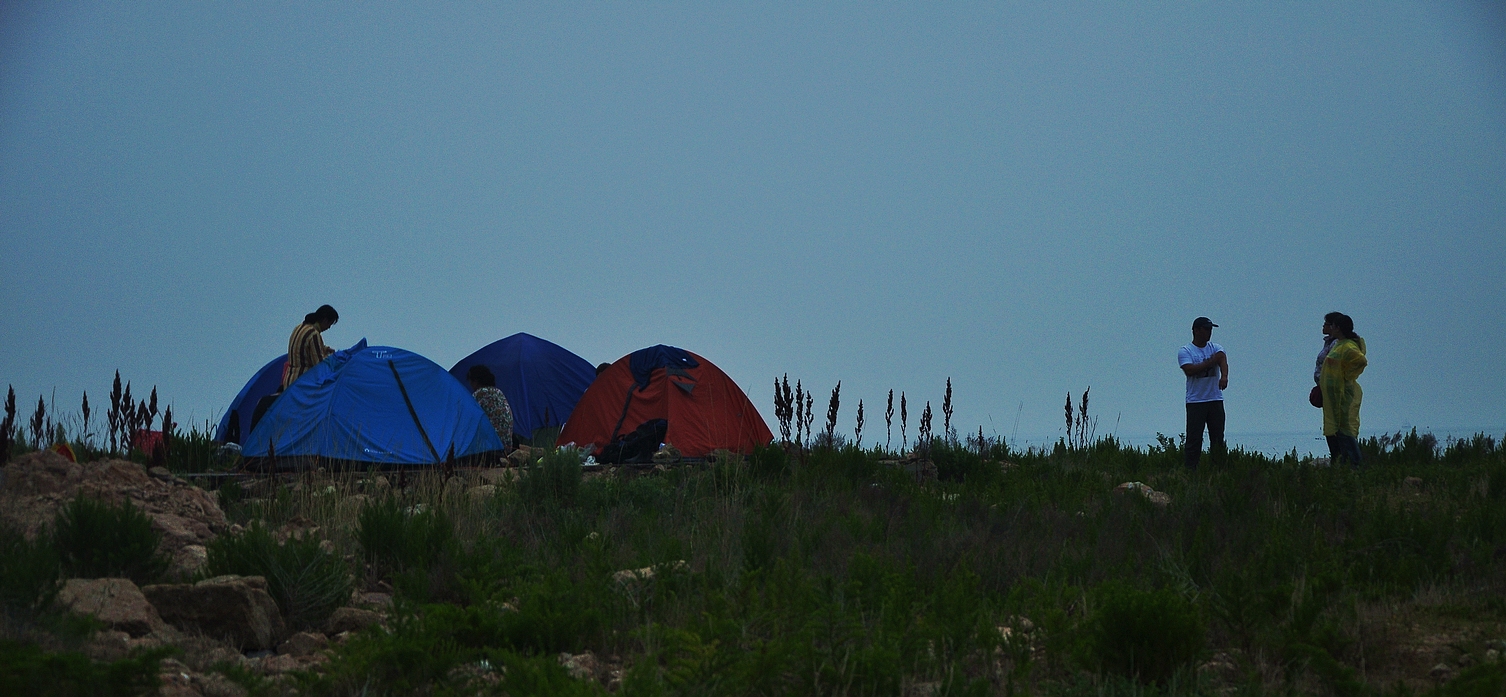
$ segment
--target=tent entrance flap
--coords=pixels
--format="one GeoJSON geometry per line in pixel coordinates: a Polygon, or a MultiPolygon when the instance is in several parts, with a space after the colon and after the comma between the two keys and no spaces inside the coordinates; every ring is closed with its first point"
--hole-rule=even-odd
{"type": "Polygon", "coordinates": [[[387,360],[393,376],[396,381],[409,413],[425,444],[433,457],[436,464],[442,464],[437,452],[421,422],[399,373],[393,360],[387,360]]]}

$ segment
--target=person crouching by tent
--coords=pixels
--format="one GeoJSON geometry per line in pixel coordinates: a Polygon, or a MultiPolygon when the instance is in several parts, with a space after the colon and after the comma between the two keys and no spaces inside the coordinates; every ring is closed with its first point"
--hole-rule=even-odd
{"type": "Polygon", "coordinates": [[[487,366],[478,364],[472,366],[467,373],[467,378],[474,397],[479,405],[486,414],[504,447],[504,454],[512,449],[513,437],[513,414],[509,403],[504,393],[496,387],[495,376],[487,366]]]}
{"type": "Polygon", "coordinates": [[[289,341],[287,362],[279,393],[291,385],[303,374],[321,362],[335,351],[326,346],[322,340],[322,333],[338,322],[339,317],[334,308],[327,304],[321,306],[314,312],[306,315],[303,322],[293,330],[289,341]]]}

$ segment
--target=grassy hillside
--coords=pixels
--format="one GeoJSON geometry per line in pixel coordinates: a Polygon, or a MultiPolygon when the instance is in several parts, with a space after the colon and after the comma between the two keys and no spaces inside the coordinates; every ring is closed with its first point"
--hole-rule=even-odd
{"type": "MultiPolygon", "coordinates": [[[[1410,693],[1501,694],[1506,631],[1506,453],[1486,436],[1446,445],[1415,433],[1365,441],[1365,466],[1358,469],[1238,452],[1189,474],[1174,441],[1139,450],[1109,440],[1017,453],[1001,442],[933,440],[920,462],[856,447],[778,448],[646,471],[583,472],[575,450],[551,450],[525,468],[481,474],[308,473],[293,480],[252,480],[223,487],[219,497],[230,519],[247,529],[211,543],[208,573],[257,571],[256,564],[279,564],[274,594],[318,622],[351,586],[394,591],[390,630],[370,629],[337,646],[323,670],[297,678],[301,694],[555,694],[720,695],[1410,693]],[[571,679],[557,657],[589,652],[602,664],[596,681],[571,679]],[[280,531],[299,530],[298,538],[265,555],[280,531]]],[[[268,692],[290,687],[246,680],[268,692]]]]}
{"type": "Polygon", "coordinates": [[[939,479],[922,482],[912,467],[857,448],[767,451],[644,475],[584,476],[570,451],[552,453],[494,492],[421,477],[399,492],[368,476],[312,481],[231,506],[231,517],[279,525],[301,517],[320,525],[337,547],[363,560],[363,582],[395,586],[399,607],[393,634],[371,633],[340,648],[332,671],[305,686],[316,693],[391,692],[474,682],[476,666],[530,665],[548,674],[555,654],[589,652],[621,666],[623,694],[945,694],[1265,691],[1359,693],[1432,687],[1429,671],[1443,661],[1454,679],[1506,637],[1506,458],[1487,437],[1439,448],[1416,434],[1368,443],[1366,467],[1354,470],[1235,452],[1221,466],[1185,473],[1174,445],[1137,451],[1104,439],[1087,448],[1015,454],[998,442],[963,448],[935,440],[929,452],[939,479]],[[1138,491],[1115,492],[1116,484],[1140,481],[1171,498],[1160,506],[1138,491]]]}

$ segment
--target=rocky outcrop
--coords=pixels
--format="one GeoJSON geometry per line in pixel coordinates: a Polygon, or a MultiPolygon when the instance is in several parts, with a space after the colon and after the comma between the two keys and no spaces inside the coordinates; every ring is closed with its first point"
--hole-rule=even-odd
{"type": "Polygon", "coordinates": [[[326,625],[326,635],[336,635],[346,632],[357,631],[382,622],[382,615],[374,611],[347,607],[334,610],[326,625]]]}
{"type": "Polygon", "coordinates": [[[103,579],[69,579],[56,597],[59,603],[77,613],[94,616],[114,630],[126,633],[133,637],[143,636],[162,626],[163,619],[137,586],[128,579],[107,578],[103,579]]]}
{"type": "Polygon", "coordinates": [[[123,460],[103,460],[85,464],[75,463],[52,451],[41,451],[25,455],[0,468],[0,520],[20,529],[31,538],[53,521],[57,510],[81,492],[86,496],[117,505],[128,500],[153,519],[154,527],[163,534],[161,551],[172,559],[184,547],[204,544],[229,526],[213,495],[174,477],[151,476],[141,465],[123,460]]]}
{"type": "Polygon", "coordinates": [[[328,647],[329,642],[327,637],[323,634],[307,632],[299,632],[292,635],[278,646],[277,655],[288,655],[298,658],[312,655],[328,647]]]}
{"type": "Polygon", "coordinates": [[[147,586],[143,591],[147,599],[157,607],[163,621],[179,629],[197,631],[243,649],[254,650],[268,650],[274,648],[286,631],[276,603],[267,592],[265,579],[257,577],[222,576],[190,584],[170,584],[147,586]]]}
{"type": "Polygon", "coordinates": [[[1169,494],[1156,490],[1140,481],[1121,483],[1114,488],[1114,494],[1138,493],[1155,505],[1163,507],[1167,506],[1171,501],[1169,494]]]}

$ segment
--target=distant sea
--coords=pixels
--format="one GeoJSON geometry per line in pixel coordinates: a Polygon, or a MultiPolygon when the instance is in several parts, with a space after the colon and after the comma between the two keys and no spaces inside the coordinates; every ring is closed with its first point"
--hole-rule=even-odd
{"type": "MultiPolygon", "coordinates": [[[[1225,435],[1230,448],[1241,447],[1247,451],[1279,456],[1296,450],[1299,456],[1312,455],[1325,457],[1328,453],[1326,441],[1317,429],[1300,431],[1247,432],[1231,432],[1225,435]]],[[[1442,445],[1452,440],[1469,439],[1481,433],[1495,438],[1499,443],[1506,439],[1506,424],[1492,427],[1455,427],[1441,428],[1417,427],[1418,433],[1431,433],[1442,445]]],[[[1017,441],[1010,441],[1011,448],[1052,448],[1060,437],[1060,433],[1046,437],[1031,437],[1021,436],[1017,441]]],[[[1144,434],[1117,434],[1117,439],[1126,444],[1139,447],[1157,444],[1156,433],[1144,434]]],[[[1362,438],[1411,431],[1412,425],[1407,427],[1373,431],[1362,428],[1362,438]]],[[[1180,432],[1168,435],[1174,438],[1180,437],[1180,432]]]]}

